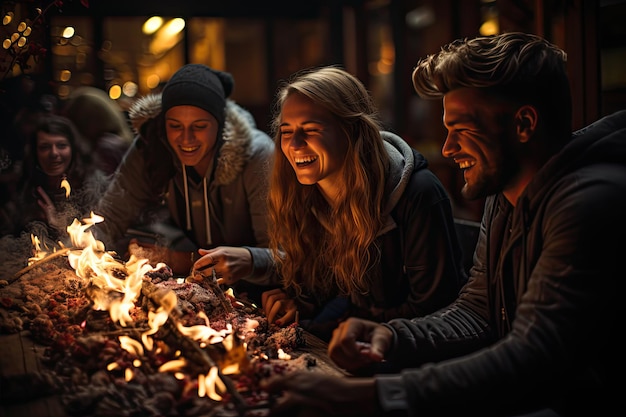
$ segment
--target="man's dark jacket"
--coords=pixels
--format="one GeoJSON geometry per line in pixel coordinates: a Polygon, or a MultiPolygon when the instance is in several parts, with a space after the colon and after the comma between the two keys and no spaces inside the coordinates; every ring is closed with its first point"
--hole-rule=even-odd
{"type": "Polygon", "coordinates": [[[394,350],[389,356],[388,370],[405,369],[398,375],[380,377],[379,394],[404,392],[411,416],[444,415],[513,415],[535,409],[551,408],[563,415],[609,415],[608,410],[623,409],[621,391],[626,347],[621,343],[625,316],[624,294],[626,245],[626,110],[606,117],[573,135],[572,140],[537,173],[513,208],[501,194],[487,198],[471,275],[458,300],[449,307],[425,318],[411,320],[397,319],[388,323],[395,335],[394,350]]]}

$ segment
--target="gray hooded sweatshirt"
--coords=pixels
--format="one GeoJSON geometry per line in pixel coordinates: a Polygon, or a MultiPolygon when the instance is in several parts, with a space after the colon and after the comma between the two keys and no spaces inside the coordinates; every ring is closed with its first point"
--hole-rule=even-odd
{"type": "Polygon", "coordinates": [[[129,113],[133,127],[138,134],[118,169],[111,185],[97,206],[96,213],[104,217],[104,222],[97,225],[97,236],[106,243],[114,245],[127,233],[128,228],[152,223],[151,216],[145,214],[167,208],[168,220],[183,233],[182,237],[191,242],[197,248],[211,248],[224,245],[245,247],[251,252],[253,260],[253,272],[246,280],[253,283],[266,285],[273,282],[273,261],[268,247],[266,198],[269,186],[269,174],[275,145],[268,135],[257,128],[251,114],[231,100],[226,101],[225,120],[215,158],[205,177],[201,178],[193,169],[184,169],[167,140],[161,113],[161,95],[150,95],[138,100],[131,108],[129,113]],[[166,183],[161,185],[156,178],[165,176],[153,162],[168,152],[174,165],[166,183]],[[152,153],[162,154],[157,156],[148,156],[147,145],[152,147],[152,153]]]}

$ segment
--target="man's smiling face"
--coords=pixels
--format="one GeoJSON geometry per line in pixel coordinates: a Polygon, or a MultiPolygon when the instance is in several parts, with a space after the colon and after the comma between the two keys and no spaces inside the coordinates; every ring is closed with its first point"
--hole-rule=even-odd
{"type": "Polygon", "coordinates": [[[443,100],[444,113],[443,122],[448,132],[442,151],[444,157],[453,159],[463,171],[465,184],[462,189],[462,195],[469,199],[477,199],[502,191],[508,182],[519,171],[519,163],[515,155],[516,137],[515,130],[511,122],[512,114],[508,112],[502,102],[477,89],[467,88],[460,88],[447,93],[443,100]]]}

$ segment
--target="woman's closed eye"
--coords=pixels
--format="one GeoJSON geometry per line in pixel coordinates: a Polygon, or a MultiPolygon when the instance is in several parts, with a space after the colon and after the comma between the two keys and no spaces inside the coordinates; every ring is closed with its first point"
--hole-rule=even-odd
{"type": "Polygon", "coordinates": [[[167,124],[167,128],[170,129],[175,130],[182,129],[183,127],[183,125],[179,123],[170,122],[167,124]]]}
{"type": "Polygon", "coordinates": [[[309,128],[303,129],[304,133],[307,135],[313,135],[318,134],[322,132],[322,128],[317,128],[309,128]]]}
{"type": "MultiPolygon", "coordinates": [[[[311,136],[319,134],[322,132],[322,128],[308,128],[304,129],[298,129],[305,137],[307,136],[311,136]]],[[[293,135],[295,131],[294,129],[285,129],[280,131],[281,138],[282,137],[289,137],[293,135]]]]}
{"type": "Polygon", "coordinates": [[[204,130],[208,128],[209,126],[209,124],[207,123],[195,123],[197,124],[193,124],[192,127],[193,130],[204,130]]]}

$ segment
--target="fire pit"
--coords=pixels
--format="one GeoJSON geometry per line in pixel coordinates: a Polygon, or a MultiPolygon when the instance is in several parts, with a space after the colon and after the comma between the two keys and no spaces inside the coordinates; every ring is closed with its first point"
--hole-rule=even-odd
{"type": "MultiPolygon", "coordinates": [[[[148,416],[265,416],[274,399],[258,387],[260,380],[272,374],[304,369],[341,374],[326,358],[324,344],[295,325],[285,328],[275,328],[269,324],[258,307],[228,290],[224,291],[211,278],[200,280],[176,279],[166,264],[150,265],[146,259],[131,258],[123,263],[90,234],[89,228],[101,218],[93,217],[80,222],[76,220],[68,228],[71,238],[71,248],[29,237],[3,238],[0,245],[11,257],[4,261],[0,289],[0,354],[3,358],[0,376],[0,405],[7,416],[22,415],[23,409],[51,396],[64,415],[81,417],[120,415],[148,416]],[[36,369],[18,366],[32,361],[37,363],[36,369]],[[35,350],[23,348],[26,340],[35,350]],[[31,265],[23,266],[28,258],[31,265]]],[[[46,413],[58,415],[59,410],[51,411],[48,406],[46,413]]]]}

